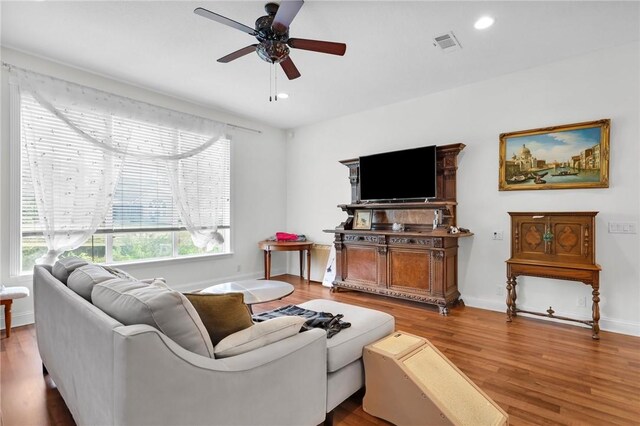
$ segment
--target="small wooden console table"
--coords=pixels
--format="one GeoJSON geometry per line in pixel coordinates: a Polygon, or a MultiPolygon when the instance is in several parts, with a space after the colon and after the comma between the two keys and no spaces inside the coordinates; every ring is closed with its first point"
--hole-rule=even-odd
{"type": "Polygon", "coordinates": [[[269,281],[271,274],[271,251],[299,251],[300,267],[300,277],[304,279],[303,272],[303,252],[306,251],[307,269],[307,283],[310,284],[311,255],[310,251],[314,243],[308,241],[304,242],[290,241],[273,241],[265,240],[258,243],[259,248],[264,251],[264,257],[265,279],[269,281]]]}
{"type": "Polygon", "coordinates": [[[599,274],[601,267],[595,263],[595,216],[598,212],[509,212],[511,219],[511,257],[507,262],[507,321],[511,322],[518,312],[581,323],[592,327],[592,339],[599,340],[599,274]],[[544,313],[523,310],[516,307],[516,278],[523,275],[581,282],[592,287],[592,320],[583,320],[554,315],[555,311],[551,307],[544,313]]]}

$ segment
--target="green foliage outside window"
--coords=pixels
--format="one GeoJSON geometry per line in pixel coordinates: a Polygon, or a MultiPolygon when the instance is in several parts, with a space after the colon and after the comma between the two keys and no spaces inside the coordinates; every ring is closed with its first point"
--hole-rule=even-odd
{"type": "Polygon", "coordinates": [[[23,237],[22,242],[22,271],[31,271],[35,263],[36,259],[46,254],[48,250],[45,242],[43,237],[23,237]]]}
{"type": "Polygon", "coordinates": [[[127,261],[154,258],[170,257],[173,253],[171,232],[166,232],[162,233],[139,233],[113,234],[112,256],[113,262],[127,261]]]}
{"type": "MultiPolygon", "coordinates": [[[[126,233],[112,234],[111,263],[123,262],[150,259],[173,257],[173,232],[148,232],[144,233],[126,233]]],[[[81,246],[74,250],[63,253],[60,257],[63,258],[73,256],[81,258],[92,263],[107,263],[106,253],[108,234],[95,234],[81,246]]],[[[26,272],[31,271],[37,259],[47,253],[47,247],[43,237],[36,237],[30,236],[22,238],[22,270],[26,272]]],[[[177,256],[223,253],[223,247],[215,247],[211,250],[202,249],[195,246],[188,231],[176,231],[177,256]]],[[[229,238],[229,229],[221,230],[226,239],[229,238]]]]}
{"type": "MultiPolygon", "coordinates": [[[[62,258],[74,256],[84,259],[88,262],[97,263],[104,263],[106,260],[105,255],[106,235],[95,235],[90,238],[81,246],[74,250],[63,253],[60,257],[62,258]]],[[[30,271],[38,258],[46,254],[48,250],[45,241],[43,237],[23,237],[22,244],[22,271],[30,271]]]]}
{"type": "Polygon", "coordinates": [[[221,247],[214,246],[212,250],[208,251],[204,248],[199,248],[194,245],[190,233],[187,231],[179,231],[177,236],[178,240],[178,255],[182,256],[187,255],[201,254],[210,253],[220,253],[223,251],[221,247]]]}
{"type": "Polygon", "coordinates": [[[104,263],[106,260],[105,253],[106,255],[106,235],[96,234],[90,238],[81,246],[74,250],[63,253],[60,257],[62,258],[75,256],[92,263],[104,263]]]}

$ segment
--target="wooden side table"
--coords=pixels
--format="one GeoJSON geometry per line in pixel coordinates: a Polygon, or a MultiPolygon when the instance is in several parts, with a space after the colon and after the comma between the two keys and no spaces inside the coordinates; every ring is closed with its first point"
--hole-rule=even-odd
{"type": "Polygon", "coordinates": [[[6,337],[9,338],[11,331],[12,313],[11,311],[13,299],[23,298],[29,296],[29,289],[26,287],[5,287],[3,284],[0,288],[0,305],[4,307],[4,311],[5,327],[6,337]]]}
{"type": "Polygon", "coordinates": [[[314,243],[308,241],[304,242],[274,241],[265,240],[258,243],[259,248],[264,251],[265,279],[269,280],[271,275],[271,251],[299,251],[300,271],[300,277],[304,279],[303,272],[303,252],[306,251],[307,265],[307,283],[310,284],[310,268],[311,256],[310,251],[314,243]]]}

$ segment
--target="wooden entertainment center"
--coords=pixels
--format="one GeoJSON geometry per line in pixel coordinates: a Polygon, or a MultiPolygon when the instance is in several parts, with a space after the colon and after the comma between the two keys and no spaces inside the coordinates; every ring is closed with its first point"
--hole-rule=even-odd
{"type": "Polygon", "coordinates": [[[465,144],[453,144],[436,147],[437,171],[437,199],[426,202],[362,203],[360,198],[359,159],[344,160],[340,162],[348,167],[351,186],[351,204],[338,205],[349,217],[335,229],[324,231],[335,235],[334,242],[336,250],[336,278],[333,283],[334,289],[349,289],[416,301],[439,306],[441,315],[447,315],[449,307],[461,301],[457,285],[458,239],[473,235],[469,232],[449,233],[450,226],[456,226],[456,189],[457,157],[465,144]],[[354,229],[354,218],[357,214],[370,215],[370,229],[354,229]],[[434,228],[434,218],[437,213],[440,218],[434,228]]]}

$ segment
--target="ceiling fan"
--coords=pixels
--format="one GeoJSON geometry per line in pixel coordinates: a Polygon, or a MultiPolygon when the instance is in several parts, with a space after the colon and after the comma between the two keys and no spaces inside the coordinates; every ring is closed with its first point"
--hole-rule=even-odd
{"type": "Polygon", "coordinates": [[[255,23],[255,29],[203,8],[197,8],[193,11],[198,15],[237,29],[255,37],[259,43],[250,45],[220,58],[218,62],[227,63],[255,51],[261,59],[272,64],[280,64],[288,79],[292,80],[302,76],[289,56],[290,48],[306,50],[336,55],[343,56],[346,50],[346,44],[340,43],[289,37],[289,26],[304,3],[304,0],[283,0],[279,3],[266,3],[265,8],[267,15],[257,19],[255,23]]]}

